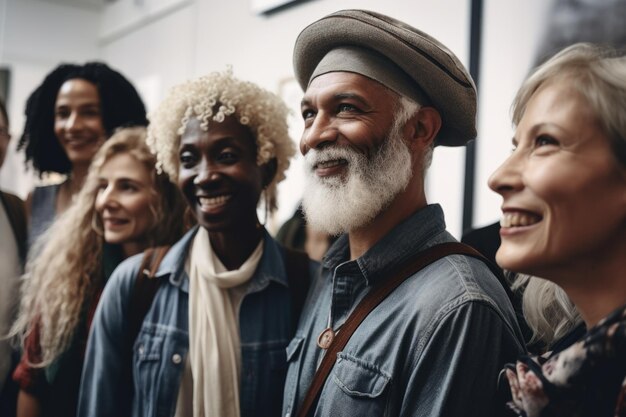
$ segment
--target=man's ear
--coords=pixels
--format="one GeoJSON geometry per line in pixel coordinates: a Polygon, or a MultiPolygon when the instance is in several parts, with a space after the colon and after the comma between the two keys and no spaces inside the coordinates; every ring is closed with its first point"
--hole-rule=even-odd
{"type": "Polygon", "coordinates": [[[409,139],[409,146],[411,149],[424,148],[431,145],[431,144],[435,139],[441,128],[442,123],[440,113],[435,108],[426,106],[419,109],[417,113],[408,121],[411,128],[409,139]]]}
{"type": "Polygon", "coordinates": [[[263,184],[263,188],[267,187],[271,183],[275,176],[277,171],[277,159],[274,157],[264,164],[261,167],[263,178],[262,177],[263,184]]]}

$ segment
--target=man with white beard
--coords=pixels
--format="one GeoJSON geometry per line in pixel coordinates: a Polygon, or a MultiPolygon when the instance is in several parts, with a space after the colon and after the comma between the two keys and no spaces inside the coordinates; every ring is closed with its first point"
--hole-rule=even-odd
{"type": "Polygon", "coordinates": [[[472,79],[455,55],[432,37],[388,16],[364,10],[344,10],[325,17],[304,28],[296,41],[294,52],[294,74],[305,92],[301,108],[305,126],[300,145],[306,162],[307,182],[302,203],[310,226],[331,234],[341,235],[323,259],[321,275],[312,285],[296,334],[287,350],[288,370],[283,407],[283,416],[490,416],[505,413],[496,389],[499,369],[523,351],[522,339],[507,292],[485,263],[459,246],[447,231],[440,205],[427,203],[423,181],[435,146],[462,146],[475,137],[476,91],[472,79]]]}

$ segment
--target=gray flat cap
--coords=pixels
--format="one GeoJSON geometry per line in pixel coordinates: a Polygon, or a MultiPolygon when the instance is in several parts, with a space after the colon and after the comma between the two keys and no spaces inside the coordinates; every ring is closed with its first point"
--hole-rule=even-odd
{"type": "Polygon", "coordinates": [[[295,75],[302,89],[305,91],[319,63],[331,50],[345,46],[354,46],[371,49],[389,60],[407,74],[415,83],[415,91],[402,94],[410,98],[419,95],[426,95],[428,103],[440,112],[442,119],[442,127],[435,141],[435,145],[452,146],[462,146],[476,137],[476,87],[470,75],[458,58],[442,44],[430,36],[400,21],[378,13],[364,10],[342,10],[329,15],[307,26],[300,34],[295,43],[293,60],[295,75]]]}

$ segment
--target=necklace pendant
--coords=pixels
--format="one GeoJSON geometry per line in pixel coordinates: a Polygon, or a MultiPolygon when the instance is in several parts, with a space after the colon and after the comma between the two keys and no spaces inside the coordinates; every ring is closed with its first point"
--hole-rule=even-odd
{"type": "Polygon", "coordinates": [[[321,332],[317,339],[317,345],[321,348],[325,350],[329,348],[333,342],[335,337],[335,333],[333,329],[329,327],[327,328],[321,332]]]}

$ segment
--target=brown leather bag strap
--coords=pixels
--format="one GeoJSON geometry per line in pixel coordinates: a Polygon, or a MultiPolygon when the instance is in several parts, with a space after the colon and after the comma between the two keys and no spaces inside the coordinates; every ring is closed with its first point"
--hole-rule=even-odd
{"type": "Polygon", "coordinates": [[[370,290],[370,291],[354,310],[343,325],[325,354],[320,365],[317,370],[303,403],[297,414],[298,417],[306,417],[315,403],[336,360],[337,354],[342,351],[354,332],[374,308],[378,305],[406,279],[430,264],[448,255],[459,254],[470,256],[486,261],[480,253],[467,245],[457,242],[450,242],[436,245],[418,253],[395,271],[389,279],[382,280],[370,290]]]}
{"type": "Polygon", "coordinates": [[[128,351],[132,351],[133,344],[140,330],[144,319],[152,303],[160,284],[159,280],[155,279],[155,275],[162,260],[170,248],[170,246],[158,246],[160,247],[146,249],[135,282],[129,305],[129,314],[128,318],[129,322],[128,340],[130,345],[128,351]]]}

